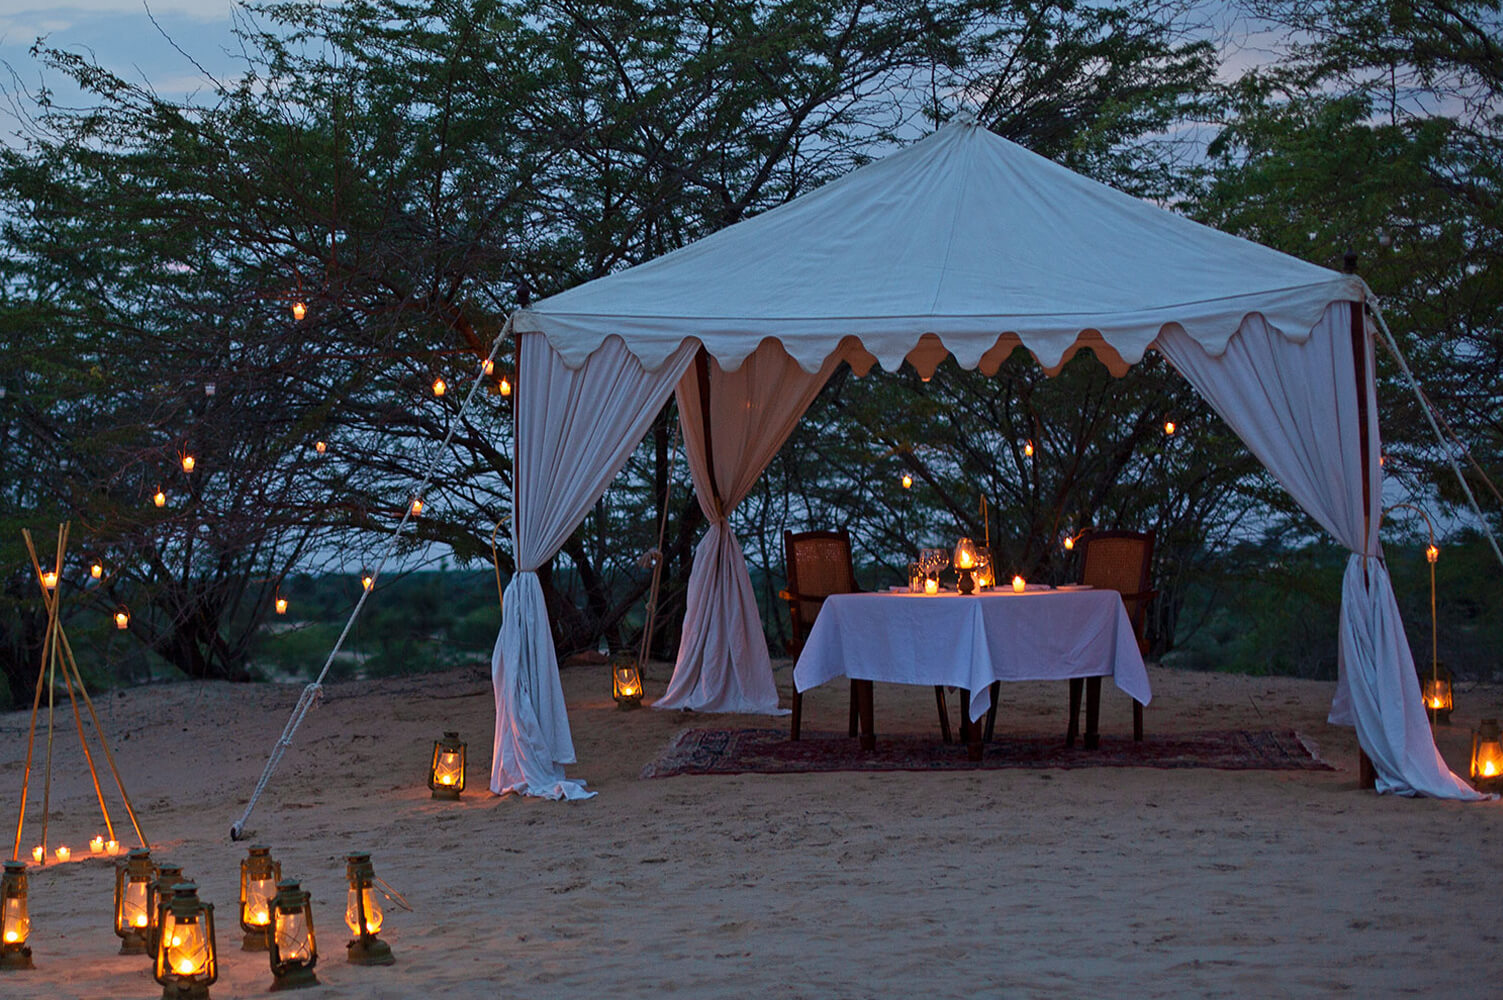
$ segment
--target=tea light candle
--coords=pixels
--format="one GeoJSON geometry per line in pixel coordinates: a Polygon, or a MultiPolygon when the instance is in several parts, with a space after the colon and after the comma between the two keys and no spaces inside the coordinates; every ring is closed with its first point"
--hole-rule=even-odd
{"type": "Polygon", "coordinates": [[[928,595],[936,595],[939,590],[939,585],[937,579],[930,578],[925,580],[924,585],[924,593],[928,595]]]}
{"type": "Polygon", "coordinates": [[[107,854],[112,856],[118,854],[120,849],[119,841],[114,840],[110,840],[105,843],[105,850],[107,854]]]}
{"type": "Polygon", "coordinates": [[[60,862],[65,862],[71,859],[71,850],[65,846],[59,846],[55,851],[56,858],[60,862]]]}
{"type": "Polygon", "coordinates": [[[1015,593],[1024,593],[1026,589],[1026,582],[1022,576],[1015,575],[1012,581],[1012,588],[1015,593]]]}
{"type": "Polygon", "coordinates": [[[97,835],[90,840],[89,844],[91,853],[96,854],[102,853],[104,849],[104,839],[102,835],[97,835]]]}
{"type": "Polygon", "coordinates": [[[43,846],[38,845],[33,848],[32,852],[32,856],[35,862],[39,863],[43,862],[45,855],[45,850],[43,846]]]}

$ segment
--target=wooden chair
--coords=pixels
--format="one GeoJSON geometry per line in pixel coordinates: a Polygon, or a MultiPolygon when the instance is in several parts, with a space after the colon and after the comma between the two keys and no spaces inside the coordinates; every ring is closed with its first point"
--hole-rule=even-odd
{"type": "MultiPolygon", "coordinates": [[[[1155,535],[1153,531],[1142,533],[1126,531],[1094,531],[1086,534],[1081,541],[1081,583],[1100,589],[1112,589],[1120,593],[1142,654],[1147,655],[1146,623],[1148,607],[1158,592],[1149,586],[1155,535]]],[[[1086,728],[1084,744],[1087,749],[1095,749],[1099,744],[1098,728],[1101,676],[1070,679],[1069,712],[1066,745],[1072,747],[1079,732],[1079,711],[1083,687],[1086,695],[1086,728]]],[[[1136,742],[1143,739],[1143,705],[1133,700],[1133,737],[1136,742]]]]}
{"type": "MultiPolygon", "coordinates": [[[[860,592],[854,577],[851,543],[848,532],[842,529],[833,531],[784,532],[785,561],[788,587],[779,595],[788,602],[791,625],[788,652],[796,661],[825,599],[831,595],[860,592]]],[[[872,682],[852,679],[848,735],[857,737],[859,704],[864,697],[870,712],[872,682]]],[[[801,733],[802,696],[795,686],[792,697],[791,740],[799,740],[801,733]]],[[[951,743],[951,733],[942,687],[935,688],[944,742],[951,743]]]]}

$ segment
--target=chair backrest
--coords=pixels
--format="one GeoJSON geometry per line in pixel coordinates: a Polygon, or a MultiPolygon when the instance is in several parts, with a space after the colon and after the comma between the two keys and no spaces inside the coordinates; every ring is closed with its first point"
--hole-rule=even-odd
{"type": "Polygon", "coordinates": [[[1151,596],[1150,575],[1155,535],[1152,531],[1144,533],[1125,531],[1094,531],[1084,535],[1080,582],[1097,588],[1116,590],[1123,595],[1128,615],[1141,644],[1143,639],[1147,608],[1151,596]]]}
{"type": "Polygon", "coordinates": [[[851,544],[848,532],[842,529],[833,531],[784,532],[785,558],[794,644],[800,646],[814,622],[822,603],[819,599],[830,595],[858,591],[854,575],[851,544]]]}

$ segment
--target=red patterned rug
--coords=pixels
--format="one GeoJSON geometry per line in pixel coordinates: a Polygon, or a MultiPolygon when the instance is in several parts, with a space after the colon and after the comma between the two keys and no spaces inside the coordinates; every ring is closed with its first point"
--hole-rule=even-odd
{"type": "Polygon", "coordinates": [[[1065,748],[1062,736],[997,736],[985,749],[982,762],[968,762],[964,745],[944,745],[935,734],[880,734],[874,752],[861,752],[858,741],[842,733],[806,732],[800,742],[789,741],[786,729],[691,729],[680,732],[658,758],[644,767],[641,778],[658,778],[689,774],[788,773],[839,771],[930,771],[1021,768],[1151,767],[1168,769],[1203,768],[1234,770],[1332,770],[1296,732],[1222,730],[1147,736],[1141,743],[1127,737],[1102,736],[1100,749],[1065,748]]]}

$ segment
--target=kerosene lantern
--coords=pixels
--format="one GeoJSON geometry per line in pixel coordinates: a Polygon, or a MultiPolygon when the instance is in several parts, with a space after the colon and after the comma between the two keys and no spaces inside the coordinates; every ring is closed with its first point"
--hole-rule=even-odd
{"type": "Polygon", "coordinates": [[[976,585],[973,573],[979,563],[978,552],[975,544],[969,537],[962,537],[956,544],[952,558],[952,564],[958,574],[957,587],[960,594],[969,595],[975,591],[976,585]]]}
{"type": "Polygon", "coordinates": [[[466,744],[459,740],[458,732],[446,731],[442,738],[434,742],[433,751],[428,779],[428,785],[434,799],[458,800],[465,788],[466,744]]]}
{"type": "Polygon", "coordinates": [[[271,987],[273,991],[318,985],[319,981],[313,971],[318,958],[311,909],[311,897],[296,880],[285,880],[278,883],[276,894],[272,901],[273,925],[269,948],[270,965],[274,980],[271,987]]]}
{"type": "Polygon", "coordinates": [[[167,905],[170,901],[173,887],[180,883],[191,881],[184,876],[181,866],[169,863],[157,863],[155,867],[156,875],[150,886],[147,907],[149,922],[147,935],[148,953],[154,957],[158,946],[160,930],[167,905]]]}
{"type": "Polygon", "coordinates": [[[383,923],[383,912],[374,886],[375,876],[370,854],[365,852],[347,854],[347,868],[348,888],[345,920],[355,937],[347,944],[347,958],[350,963],[360,965],[389,965],[395,961],[389,945],[377,937],[383,923]]]}
{"type": "Polygon", "coordinates": [[[31,926],[28,904],[28,883],[25,861],[6,860],[0,882],[0,970],[22,970],[34,968],[29,941],[31,926]]]}
{"type": "Polygon", "coordinates": [[[136,848],[129,851],[126,858],[117,864],[115,882],[115,932],[122,940],[120,954],[147,954],[151,921],[150,888],[157,873],[146,848],[136,848]]]}
{"type": "Polygon", "coordinates": [[[270,856],[270,847],[263,845],[250,845],[246,859],[242,859],[240,866],[239,921],[244,933],[242,951],[264,951],[268,949],[272,922],[271,906],[281,877],[281,865],[270,856]]]}
{"type": "Polygon", "coordinates": [[[164,912],[158,939],[153,968],[154,978],[164,987],[163,1000],[207,1000],[210,986],[217,980],[217,952],[214,929],[213,906],[199,900],[195,883],[187,882],[175,885],[164,912]]]}

